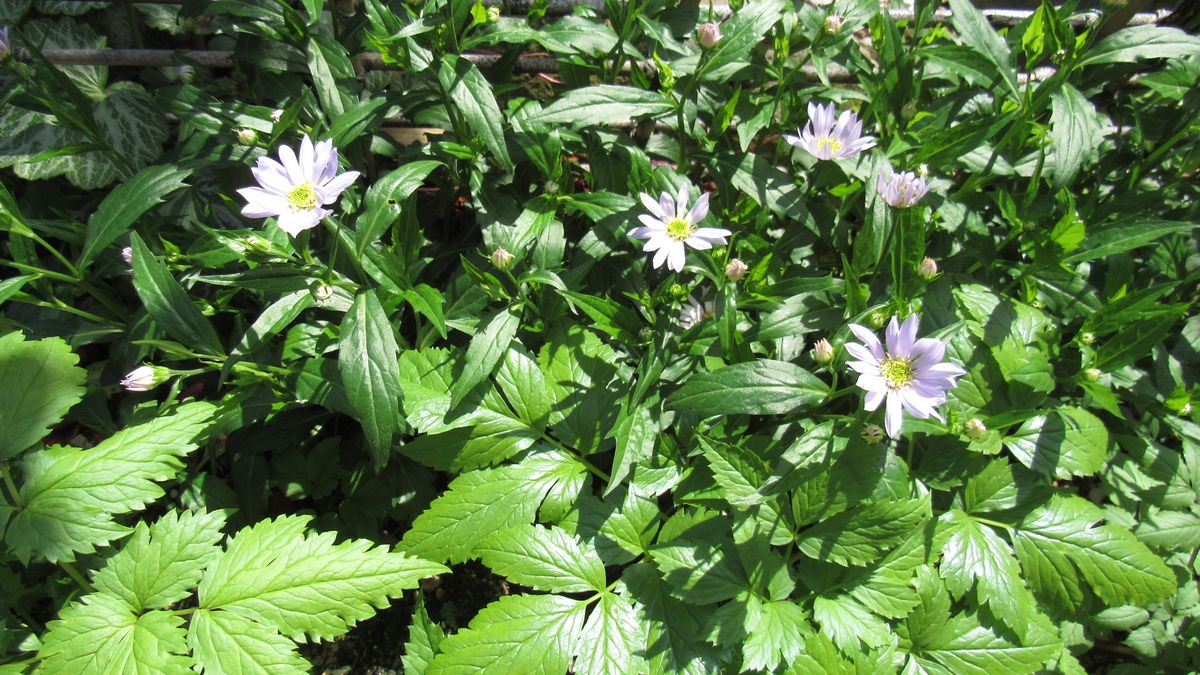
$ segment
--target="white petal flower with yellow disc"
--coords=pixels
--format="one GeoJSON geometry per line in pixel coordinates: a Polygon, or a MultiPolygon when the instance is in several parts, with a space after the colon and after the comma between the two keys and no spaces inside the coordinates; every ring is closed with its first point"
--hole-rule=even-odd
{"type": "Polygon", "coordinates": [[[654,252],[653,265],[656,269],[665,263],[672,271],[681,272],[685,263],[687,246],[699,250],[709,250],[716,244],[726,244],[731,231],[726,229],[698,227],[699,223],[709,214],[709,194],[705,193],[689,208],[690,185],[683,182],[676,198],[664,191],[657,201],[648,194],[642,193],[640,199],[649,212],[638,217],[643,226],[631,229],[627,236],[647,240],[643,251],[654,252]]]}
{"type": "Polygon", "coordinates": [[[316,225],[333,211],[322,207],[336,202],[342,192],[361,175],[355,170],[338,174],[338,153],[331,139],[314,144],[305,134],[298,153],[286,145],[279,148],[279,161],[263,156],[252,172],[259,185],[237,190],[248,203],[242,210],[243,215],[254,218],[275,217],[281,229],[293,236],[316,225]]]}

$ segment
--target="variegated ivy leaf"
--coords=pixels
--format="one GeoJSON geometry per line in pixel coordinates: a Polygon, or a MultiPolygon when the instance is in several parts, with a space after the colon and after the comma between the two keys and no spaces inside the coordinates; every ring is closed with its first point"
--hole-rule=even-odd
{"type": "MultiPolygon", "coordinates": [[[[22,27],[28,43],[41,50],[69,48],[82,49],[98,49],[106,46],[106,39],[97,35],[91,26],[80,21],[64,17],[56,20],[39,20],[30,22],[22,27]]],[[[95,100],[103,98],[108,77],[108,66],[95,66],[73,65],[57,67],[86,95],[95,100]]],[[[83,5],[100,3],[71,2],[53,3],[63,5],[83,5]]]]}

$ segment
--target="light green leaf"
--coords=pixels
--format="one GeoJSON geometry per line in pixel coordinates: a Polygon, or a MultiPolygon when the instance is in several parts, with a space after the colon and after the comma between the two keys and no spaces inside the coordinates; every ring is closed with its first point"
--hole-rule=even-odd
{"type": "Polygon", "coordinates": [[[295,643],[267,626],[251,621],[233,612],[197,609],[191,616],[187,639],[198,665],[211,675],[230,673],[261,675],[300,675],[310,672],[312,665],[297,652],[295,643]]]}
{"type": "Polygon", "coordinates": [[[454,564],[473,557],[476,546],[489,534],[518,524],[531,523],[543,498],[559,481],[567,480],[582,473],[584,468],[578,461],[556,452],[533,454],[520,463],[491,469],[479,469],[462,474],[451,482],[448,490],[436,499],[415,521],[400,543],[402,550],[433,560],[448,560],[454,564]]]}
{"type": "Polygon", "coordinates": [[[630,588],[632,597],[637,599],[647,637],[645,648],[640,650],[650,662],[650,673],[679,673],[683,675],[714,675],[721,672],[718,649],[697,637],[702,634],[703,620],[697,614],[702,610],[673,598],[668,587],[652,565],[643,562],[631,566],[622,574],[622,581],[630,588]]]}
{"type": "Polygon", "coordinates": [[[1096,525],[1104,519],[1103,512],[1085,499],[1075,496],[1057,495],[1024,517],[1012,532],[1016,552],[1033,590],[1073,610],[1082,600],[1078,592],[1069,592],[1083,581],[1109,606],[1129,604],[1142,605],[1163,599],[1174,592],[1177,579],[1164,562],[1124,528],[1111,524],[1096,525]]]}
{"type": "Polygon", "coordinates": [[[993,531],[961,511],[953,510],[946,515],[953,532],[943,549],[943,559],[939,569],[948,589],[957,596],[963,596],[974,584],[979,604],[987,603],[998,618],[1019,634],[1024,633],[1037,606],[1021,576],[1020,568],[1010,546],[993,531]]]}
{"type": "Polygon", "coordinates": [[[1005,40],[992,27],[983,13],[967,0],[950,0],[951,22],[961,41],[987,58],[1001,75],[1009,92],[1015,96],[1018,91],[1016,72],[1011,64],[1011,52],[1005,40]]]}
{"type": "Polygon", "coordinates": [[[579,675],[609,675],[615,673],[645,672],[645,664],[639,653],[646,637],[633,607],[625,597],[611,593],[603,593],[583,628],[577,648],[578,657],[573,665],[573,672],[579,675]]]}
{"type": "Polygon", "coordinates": [[[1090,229],[1081,246],[1062,260],[1071,264],[1110,256],[1142,247],[1170,234],[1185,233],[1200,227],[1197,223],[1174,221],[1151,220],[1141,217],[1124,219],[1090,229]]]}
{"type": "Polygon", "coordinates": [[[348,401],[362,425],[377,468],[385,465],[393,446],[393,437],[400,427],[400,393],[398,358],[399,350],[392,325],[373,290],[367,290],[356,297],[355,302],[344,318],[339,346],[339,366],[348,401]]]}
{"type": "MultiPolygon", "coordinates": [[[[454,103],[473,132],[481,138],[503,168],[511,170],[513,165],[505,140],[504,127],[505,119],[493,94],[491,84],[470,61],[448,54],[442,58],[438,71],[438,79],[444,92],[454,103]]],[[[460,139],[464,142],[469,139],[460,139]]]]}
{"type": "Polygon", "coordinates": [[[111,191],[88,219],[85,243],[77,263],[80,269],[86,268],[97,253],[118,239],[143,215],[163,200],[165,196],[184,186],[184,180],[192,173],[192,169],[169,165],[160,165],[146,168],[111,191]]]}
{"type": "Polygon", "coordinates": [[[310,34],[306,56],[310,74],[322,109],[328,118],[333,119],[341,116],[352,101],[346,93],[355,81],[355,72],[346,49],[342,44],[328,36],[317,34],[310,34]]]}
{"type": "Polygon", "coordinates": [[[1054,150],[1054,162],[1052,176],[1056,185],[1062,187],[1070,186],[1080,169],[1088,161],[1094,158],[1096,150],[1103,141],[1105,131],[1098,122],[1095,107],[1075,88],[1065,81],[1052,96],[1051,139],[1054,150]]]}
{"type": "Polygon", "coordinates": [[[674,539],[670,543],[657,545],[651,548],[651,557],[661,572],[663,578],[673,590],[676,596],[691,604],[702,605],[728,600],[749,589],[751,585],[744,570],[736,557],[727,554],[728,545],[718,546],[706,541],[691,541],[683,539],[674,539]]]}
{"type": "Polygon", "coordinates": [[[1108,445],[1108,433],[1102,421],[1090,413],[1080,408],[1069,407],[1028,419],[1016,432],[1002,439],[1005,445],[1017,460],[1032,470],[1045,475],[1065,479],[1075,476],[1086,476],[1095,474],[1103,467],[1108,445]]]}
{"type": "Polygon", "coordinates": [[[450,389],[450,404],[452,408],[458,405],[475,386],[487,379],[508,350],[516,334],[520,324],[520,312],[510,308],[505,308],[494,314],[472,338],[466,353],[466,364],[462,372],[454,381],[450,389]]]}
{"type": "Polygon", "coordinates": [[[608,436],[618,417],[620,404],[625,392],[618,383],[616,365],[621,358],[594,333],[574,326],[566,334],[547,341],[538,354],[538,361],[556,403],[550,417],[554,437],[565,444],[585,454],[596,452],[608,436]]]}
{"type": "Polygon", "coordinates": [[[187,654],[187,646],[182,617],[164,611],[153,611],[137,616],[117,598],[102,594],[93,594],[67,606],[60,613],[60,618],[49,623],[38,656],[42,659],[41,668],[48,673],[94,673],[100,675],[190,675],[193,661],[187,654]]]}
{"type": "Polygon", "coordinates": [[[813,600],[813,619],[821,627],[822,633],[831,639],[843,652],[854,653],[862,647],[874,648],[886,644],[891,638],[891,631],[887,624],[852,597],[843,595],[833,597],[819,596],[813,600]]]}
{"type": "Polygon", "coordinates": [[[148,422],[123,429],[90,449],[56,446],[25,456],[21,494],[24,507],[15,513],[5,533],[5,538],[16,557],[27,561],[34,552],[52,562],[75,560],[75,553],[93,553],[96,547],[126,534],[130,529],[113,521],[113,516],[139,509],[163,495],[163,490],[155,483],[173,476],[184,466],[180,458],[195,449],[197,437],[204,431],[216,408],[209,403],[195,402],[181,406],[174,414],[157,417],[148,422]]]}
{"type": "Polygon", "coordinates": [[[605,491],[605,496],[612,493],[614,489],[623,484],[634,465],[652,456],[654,449],[658,427],[650,410],[645,405],[639,405],[630,412],[623,409],[614,428],[615,448],[610,479],[605,491]]]}
{"type": "Polygon", "coordinates": [[[150,315],[168,334],[191,348],[205,351],[213,355],[222,355],[224,351],[221,341],[213,327],[193,303],[189,295],[143,242],[140,236],[135,233],[130,236],[133,256],[134,287],[150,315]]]}
{"type": "Polygon", "coordinates": [[[509,405],[519,418],[535,431],[539,432],[544,430],[553,408],[554,401],[545,379],[536,361],[522,349],[512,348],[505,353],[495,378],[509,405]]]}
{"type": "Polygon", "coordinates": [[[882,553],[902,540],[924,520],[930,516],[929,496],[917,499],[871,502],[825,519],[802,533],[797,537],[798,549],[806,555],[817,560],[831,560],[840,564],[867,565],[879,559],[882,553]]]}
{"type": "Polygon", "coordinates": [[[701,435],[699,439],[706,458],[717,482],[721,488],[726,500],[736,508],[749,508],[764,500],[758,489],[770,474],[770,470],[760,455],[751,450],[706,437],[701,435]]]}
{"type": "Polygon", "coordinates": [[[131,537],[119,553],[110,558],[94,577],[94,584],[97,591],[119,598],[134,612],[150,608],[163,608],[188,596],[201,577],[206,566],[220,551],[218,545],[226,517],[220,512],[184,512],[170,511],[148,526],[144,521],[137,524],[131,537]]]}
{"type": "Polygon", "coordinates": [[[85,390],[86,370],[77,367],[78,357],[62,339],[54,338],[26,342],[22,333],[14,332],[0,337],[0,382],[5,383],[0,392],[0,461],[11,459],[41,440],[52,426],[60,421],[71,407],[83,397],[85,390]]]}
{"type": "Polygon", "coordinates": [[[1200,546],[1200,515],[1194,512],[1165,510],[1150,507],[1133,531],[1139,540],[1158,549],[1166,551],[1191,551],[1200,546]]]}
{"type": "Polygon", "coordinates": [[[482,561],[495,572],[519,584],[543,591],[563,593],[570,592],[603,591],[606,585],[603,563],[592,548],[586,547],[570,534],[558,527],[547,528],[532,524],[520,524],[496,532],[475,546],[475,551],[482,561]]]}
{"type": "Polygon", "coordinates": [[[405,645],[404,654],[401,658],[404,675],[424,675],[438,650],[439,646],[445,635],[441,627],[432,621],[425,608],[423,594],[417,593],[417,601],[409,631],[409,637],[405,645]]]}
{"type": "Polygon", "coordinates": [[[747,627],[749,634],[743,645],[743,669],[773,672],[777,667],[794,662],[804,650],[806,633],[811,633],[803,608],[788,600],[763,602],[756,620],[747,627]]]}
{"type": "Polygon", "coordinates": [[[568,16],[543,26],[530,37],[540,43],[550,52],[558,54],[579,54],[594,57],[602,57],[615,47],[619,39],[617,35],[607,23],[601,23],[582,16],[568,16]]]}
{"type": "Polygon", "coordinates": [[[1176,58],[1191,55],[1200,55],[1200,38],[1189,34],[1178,28],[1152,25],[1142,25],[1123,28],[1100,41],[1087,51],[1078,62],[1077,66],[1095,65],[1109,63],[1130,63],[1149,58],[1176,58]]]}
{"type": "Polygon", "coordinates": [[[736,364],[713,371],[694,375],[668,397],[665,405],[669,408],[694,413],[702,417],[723,414],[787,414],[813,406],[823,401],[829,392],[828,385],[804,369],[786,362],[761,359],[755,361],[736,364]]]}
{"type": "Polygon", "coordinates": [[[373,616],[376,608],[386,607],[389,598],[398,597],[404,590],[416,587],[420,579],[448,571],[442,566],[357,539],[336,544],[335,532],[305,533],[310,516],[282,516],[239,531],[228,542],[225,550],[210,564],[198,586],[200,608],[223,609],[275,629],[294,640],[332,638],[347,632],[356,622],[373,616]]]}
{"type": "Polygon", "coordinates": [[[516,595],[502,597],[479,612],[466,629],[445,638],[440,645],[441,652],[434,659],[427,671],[427,675],[491,674],[502,675],[517,673],[532,675],[560,675],[566,671],[583,625],[586,602],[555,595],[516,595]]]}
{"type": "Polygon", "coordinates": [[[627,122],[644,116],[657,116],[672,112],[675,108],[674,104],[661,93],[628,86],[606,85],[576,88],[565,93],[539,113],[530,117],[529,123],[550,126],[558,125],[587,126],[609,125],[627,122]]]}

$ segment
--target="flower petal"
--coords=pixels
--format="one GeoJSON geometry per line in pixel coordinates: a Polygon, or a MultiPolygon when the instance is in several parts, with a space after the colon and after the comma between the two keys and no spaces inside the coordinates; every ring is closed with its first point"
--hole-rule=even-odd
{"type": "Polygon", "coordinates": [[[898,436],[902,429],[903,417],[901,398],[897,392],[888,392],[885,414],[885,428],[888,436],[894,438],[898,436]]]}
{"type": "Polygon", "coordinates": [[[877,361],[882,360],[885,356],[883,348],[877,336],[870,330],[863,326],[856,324],[849,324],[848,326],[852,333],[870,350],[877,361]]]}
{"type": "Polygon", "coordinates": [[[866,392],[864,399],[864,409],[869,412],[875,411],[883,401],[886,395],[886,391],[880,391],[870,390],[866,392]]]}
{"type": "Polygon", "coordinates": [[[321,219],[332,212],[322,209],[313,209],[300,211],[289,211],[279,215],[277,221],[279,227],[289,234],[295,236],[300,232],[315,227],[321,219]]]}
{"type": "Polygon", "coordinates": [[[294,186],[300,185],[309,180],[303,173],[297,159],[295,152],[288,145],[282,145],[279,149],[279,153],[280,161],[287,173],[290,183],[294,186]]]}
{"type": "Polygon", "coordinates": [[[307,181],[316,182],[320,175],[316,172],[315,155],[315,150],[311,139],[306,133],[302,139],[298,159],[301,172],[307,181]]]}
{"type": "Polygon", "coordinates": [[[702,221],[708,215],[709,209],[709,193],[703,193],[686,216],[686,220],[693,225],[695,225],[702,221]]]}
{"type": "Polygon", "coordinates": [[[348,171],[337,176],[321,187],[323,195],[323,204],[329,204],[335,202],[343,191],[347,188],[360,176],[360,172],[356,171],[348,171]]]}
{"type": "Polygon", "coordinates": [[[683,243],[676,241],[670,248],[669,254],[668,267],[676,272],[682,272],[686,259],[686,248],[683,243]]]}
{"type": "Polygon", "coordinates": [[[644,193],[640,193],[639,198],[644,207],[655,217],[663,221],[671,219],[670,212],[664,210],[660,202],[655,200],[648,194],[644,193]]]}

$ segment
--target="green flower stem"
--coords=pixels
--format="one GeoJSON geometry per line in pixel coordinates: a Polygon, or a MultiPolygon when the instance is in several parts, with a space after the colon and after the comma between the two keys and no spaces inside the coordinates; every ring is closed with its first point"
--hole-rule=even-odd
{"type": "Polygon", "coordinates": [[[80,574],[71,563],[64,561],[60,561],[60,565],[65,572],[87,593],[92,593],[96,590],[89,581],[80,574]]]}
{"type": "Polygon", "coordinates": [[[12,499],[13,503],[19,510],[24,508],[24,503],[20,493],[15,484],[9,465],[6,463],[0,465],[0,475],[2,475],[4,483],[12,499]]]}

